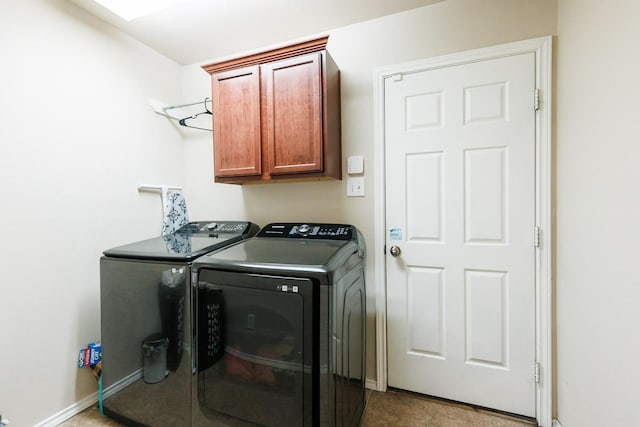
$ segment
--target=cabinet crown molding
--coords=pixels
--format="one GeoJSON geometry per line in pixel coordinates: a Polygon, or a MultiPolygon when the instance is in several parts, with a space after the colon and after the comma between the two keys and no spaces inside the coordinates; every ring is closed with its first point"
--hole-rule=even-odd
{"type": "Polygon", "coordinates": [[[201,66],[207,73],[212,74],[227,71],[251,65],[257,65],[275,61],[318,51],[325,50],[329,36],[322,37],[308,40],[293,44],[264,51],[223,60],[201,66]]]}

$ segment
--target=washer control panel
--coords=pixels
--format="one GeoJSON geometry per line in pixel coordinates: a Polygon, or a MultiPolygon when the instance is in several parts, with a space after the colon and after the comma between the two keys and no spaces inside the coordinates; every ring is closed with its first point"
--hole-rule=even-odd
{"type": "Polygon", "coordinates": [[[352,240],[353,236],[353,226],[342,224],[297,223],[271,223],[266,226],[258,233],[257,237],[299,238],[312,239],[339,240],[352,240]]]}
{"type": "Polygon", "coordinates": [[[178,233],[192,234],[195,233],[228,233],[241,234],[245,232],[249,226],[250,223],[237,221],[214,222],[204,221],[200,221],[198,222],[192,222],[185,225],[178,230],[178,233]]]}

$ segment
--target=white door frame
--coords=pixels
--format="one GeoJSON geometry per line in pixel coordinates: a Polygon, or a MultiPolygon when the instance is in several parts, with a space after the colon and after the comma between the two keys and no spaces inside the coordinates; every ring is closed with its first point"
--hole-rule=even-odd
{"type": "MultiPolygon", "coordinates": [[[[536,333],[536,355],[538,382],[536,390],[536,418],[539,426],[552,427],[552,230],[551,204],[552,198],[551,178],[552,172],[551,125],[552,55],[552,36],[527,40],[380,68],[374,70],[374,167],[375,209],[374,268],[376,308],[376,381],[374,388],[379,391],[387,391],[386,273],[384,249],[386,238],[385,209],[385,142],[384,137],[385,79],[399,74],[416,72],[525,53],[535,53],[536,87],[539,91],[539,108],[536,112],[535,137],[536,224],[539,228],[539,245],[536,251],[535,267],[536,333]]],[[[532,109],[534,97],[532,93],[532,109]]]]}

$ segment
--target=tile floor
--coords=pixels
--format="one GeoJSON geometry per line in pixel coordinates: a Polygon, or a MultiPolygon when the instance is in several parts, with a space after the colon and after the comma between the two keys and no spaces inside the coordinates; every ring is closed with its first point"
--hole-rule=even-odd
{"type": "Polygon", "coordinates": [[[536,426],[535,422],[492,412],[488,410],[475,408],[464,404],[448,402],[437,399],[401,391],[388,390],[386,393],[371,391],[368,399],[361,426],[366,427],[401,426],[411,427],[415,426],[438,427],[527,427],[536,426]]]}
{"type": "MultiPolygon", "coordinates": [[[[400,391],[389,390],[385,393],[367,390],[367,403],[361,427],[385,427],[396,426],[411,427],[415,426],[432,427],[528,427],[535,426],[534,422],[460,404],[448,402],[400,391]]],[[[120,424],[100,414],[98,408],[94,406],[59,425],[59,427],[118,427],[120,424]]]]}

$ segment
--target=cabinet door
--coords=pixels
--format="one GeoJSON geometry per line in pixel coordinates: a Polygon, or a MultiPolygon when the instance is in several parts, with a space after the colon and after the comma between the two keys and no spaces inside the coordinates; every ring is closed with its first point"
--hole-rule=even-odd
{"type": "Polygon", "coordinates": [[[212,98],[214,133],[214,169],[216,178],[223,177],[252,176],[261,174],[261,138],[260,115],[260,70],[258,66],[251,66],[231,71],[214,74],[212,78],[212,98]]]}
{"type": "Polygon", "coordinates": [[[267,151],[270,175],[316,172],[323,172],[323,90],[320,52],[309,54],[262,65],[261,69],[265,93],[265,113],[263,117],[264,135],[267,151]]]}

